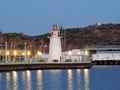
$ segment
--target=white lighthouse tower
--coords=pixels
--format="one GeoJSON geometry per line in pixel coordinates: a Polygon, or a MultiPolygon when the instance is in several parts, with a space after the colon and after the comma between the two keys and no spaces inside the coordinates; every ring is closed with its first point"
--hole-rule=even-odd
{"type": "Polygon", "coordinates": [[[57,29],[57,24],[55,24],[54,23],[53,28],[50,39],[49,50],[49,55],[48,62],[61,62],[62,53],[61,48],[61,42],[60,38],[61,40],[60,33],[57,29]]]}

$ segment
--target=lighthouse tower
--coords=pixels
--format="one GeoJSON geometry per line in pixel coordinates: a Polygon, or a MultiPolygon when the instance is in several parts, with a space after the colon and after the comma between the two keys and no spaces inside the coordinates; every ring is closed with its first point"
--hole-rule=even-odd
{"type": "Polygon", "coordinates": [[[57,24],[55,24],[54,23],[53,28],[50,39],[49,51],[49,55],[48,62],[52,62],[56,61],[60,62],[61,60],[62,55],[61,46],[61,42],[60,38],[61,40],[60,33],[57,29],[57,24]]]}

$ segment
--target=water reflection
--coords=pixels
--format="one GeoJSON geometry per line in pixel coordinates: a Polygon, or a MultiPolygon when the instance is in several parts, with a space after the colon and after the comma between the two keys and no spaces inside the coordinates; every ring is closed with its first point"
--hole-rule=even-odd
{"type": "Polygon", "coordinates": [[[99,88],[102,90],[111,90],[109,89],[115,90],[119,90],[120,88],[120,78],[118,78],[120,73],[120,67],[98,68],[94,67],[96,68],[88,69],[83,69],[65,70],[61,70],[58,74],[56,71],[51,72],[50,70],[43,70],[19,71],[1,72],[0,73],[0,90],[96,90],[99,88]],[[108,75],[108,73],[112,73],[112,75],[108,75]],[[114,82],[112,83],[108,82],[110,81],[114,82]],[[108,79],[104,79],[106,76],[107,78],[108,79]],[[103,78],[104,80],[104,82],[103,83],[103,78]],[[16,87],[12,87],[15,86],[16,84],[16,87]],[[102,87],[99,86],[101,85],[102,87]],[[114,80],[113,78],[114,76],[114,80]],[[98,81],[99,79],[99,83],[98,81]]]}
{"type": "Polygon", "coordinates": [[[81,69],[77,69],[77,83],[78,87],[77,85],[78,89],[78,90],[81,89],[81,69]]]}
{"type": "Polygon", "coordinates": [[[0,81],[2,77],[1,73],[0,72],[0,81]]]}
{"type": "Polygon", "coordinates": [[[42,77],[42,70],[38,70],[37,73],[37,90],[43,90],[42,77]]]}
{"type": "Polygon", "coordinates": [[[31,72],[32,71],[28,70],[26,72],[26,90],[31,90],[31,72]]]}
{"type": "Polygon", "coordinates": [[[0,72],[0,90],[2,90],[2,86],[1,88],[2,82],[2,74],[0,72]]]}
{"type": "Polygon", "coordinates": [[[72,70],[69,69],[67,72],[68,72],[68,90],[73,90],[72,79],[72,70]]]}
{"type": "Polygon", "coordinates": [[[80,75],[81,69],[77,69],[77,75],[80,75]]]}
{"type": "Polygon", "coordinates": [[[10,87],[10,73],[8,71],[6,74],[6,88],[7,90],[11,90],[10,87]]]}
{"type": "Polygon", "coordinates": [[[22,71],[22,87],[23,85],[22,89],[25,89],[23,87],[27,86],[24,84],[26,84],[26,80],[25,71],[22,71]]]}
{"type": "MultiPolygon", "coordinates": [[[[0,75],[0,84],[1,86],[2,77],[1,72],[0,75]]],[[[1,88],[0,87],[0,89],[1,89],[1,88]]]]}
{"type": "Polygon", "coordinates": [[[76,70],[69,69],[67,70],[48,70],[42,71],[44,70],[29,71],[31,70],[23,71],[14,71],[10,72],[0,73],[0,90],[35,90],[33,89],[38,90],[44,90],[42,89],[49,90],[67,90],[65,89],[70,90],[89,90],[89,69],[76,69],[76,70]],[[44,78],[43,76],[44,74],[44,78]]]}
{"type": "Polygon", "coordinates": [[[17,71],[13,71],[13,90],[18,90],[18,76],[17,71]]]}
{"type": "Polygon", "coordinates": [[[89,70],[88,69],[84,69],[84,86],[85,90],[89,90],[89,70]]]}

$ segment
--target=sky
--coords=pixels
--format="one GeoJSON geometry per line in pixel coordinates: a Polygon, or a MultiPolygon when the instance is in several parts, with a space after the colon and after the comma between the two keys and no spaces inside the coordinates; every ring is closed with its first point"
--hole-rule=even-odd
{"type": "Polygon", "coordinates": [[[0,31],[2,31],[4,33],[9,32],[13,32],[22,33],[33,36],[38,35],[39,35],[51,32],[54,23],[58,24],[58,27],[63,26],[63,28],[80,28],[95,24],[99,22],[106,24],[109,23],[120,23],[120,0],[0,0],[0,31]]]}

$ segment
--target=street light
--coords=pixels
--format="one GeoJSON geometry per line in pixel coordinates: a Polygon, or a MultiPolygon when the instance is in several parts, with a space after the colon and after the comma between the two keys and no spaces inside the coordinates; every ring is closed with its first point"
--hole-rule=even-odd
{"type": "Polygon", "coordinates": [[[89,51],[87,50],[85,50],[85,58],[84,58],[88,63],[89,57],[89,51]]]}
{"type": "Polygon", "coordinates": [[[8,50],[6,54],[7,54],[7,56],[10,54],[8,50]]]}
{"type": "Polygon", "coordinates": [[[88,56],[89,55],[89,51],[87,50],[85,50],[85,56],[88,56]]]}
{"type": "Polygon", "coordinates": [[[68,53],[70,61],[71,59],[72,52],[70,51],[68,53]]]}
{"type": "Polygon", "coordinates": [[[23,59],[24,61],[25,59],[25,52],[22,53],[23,59]]]}
{"type": "Polygon", "coordinates": [[[18,55],[17,54],[17,51],[14,51],[14,56],[18,55]]]}
{"type": "Polygon", "coordinates": [[[31,51],[27,51],[27,55],[29,56],[29,59],[31,54],[30,52],[31,51]]]}
{"type": "Polygon", "coordinates": [[[40,56],[42,53],[39,51],[36,53],[40,56]]]}
{"type": "Polygon", "coordinates": [[[14,54],[14,61],[15,63],[16,54],[17,56],[17,51],[15,49],[14,54]]]}
{"type": "Polygon", "coordinates": [[[42,55],[41,51],[38,51],[37,54],[39,57],[39,59],[41,59],[41,55],[42,55]]]}
{"type": "Polygon", "coordinates": [[[30,56],[31,52],[30,54],[30,51],[27,51],[27,55],[30,56]]]}
{"type": "Polygon", "coordinates": [[[9,60],[9,58],[10,52],[8,50],[6,53],[6,59],[9,60]]]}
{"type": "Polygon", "coordinates": [[[80,63],[80,51],[78,51],[78,59],[80,63]]]}
{"type": "Polygon", "coordinates": [[[25,53],[23,51],[22,55],[25,56],[25,53]]]}
{"type": "Polygon", "coordinates": [[[45,54],[46,53],[46,49],[47,45],[45,43],[43,53],[45,54]]]}

